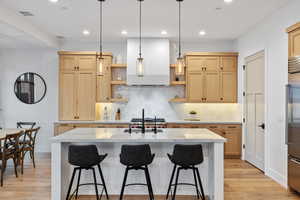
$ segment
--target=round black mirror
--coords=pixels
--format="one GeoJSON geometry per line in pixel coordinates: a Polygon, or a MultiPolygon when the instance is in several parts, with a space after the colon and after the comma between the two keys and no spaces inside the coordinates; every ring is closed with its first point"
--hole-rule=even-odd
{"type": "Polygon", "coordinates": [[[15,82],[14,89],[15,94],[20,101],[27,104],[34,104],[38,103],[45,97],[47,88],[44,79],[39,75],[35,73],[29,72],[28,72],[19,76],[15,82]]]}

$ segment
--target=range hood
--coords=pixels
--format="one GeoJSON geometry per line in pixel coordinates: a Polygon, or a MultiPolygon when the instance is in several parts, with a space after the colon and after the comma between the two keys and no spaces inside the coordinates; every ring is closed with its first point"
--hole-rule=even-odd
{"type": "Polygon", "coordinates": [[[144,59],[144,76],[140,77],[136,75],[136,67],[137,59],[139,52],[139,39],[128,39],[127,42],[127,85],[169,85],[170,81],[170,44],[168,39],[142,39],[142,56],[144,59]]]}

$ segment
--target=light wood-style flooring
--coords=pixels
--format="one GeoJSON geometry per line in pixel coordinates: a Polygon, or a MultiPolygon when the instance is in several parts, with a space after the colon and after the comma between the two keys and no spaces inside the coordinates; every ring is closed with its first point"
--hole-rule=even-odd
{"type": "MultiPolygon", "coordinates": [[[[300,200],[300,196],[297,195],[285,189],[278,184],[267,177],[260,171],[244,161],[232,159],[233,160],[225,160],[225,200],[300,200]]],[[[15,178],[13,168],[9,167],[5,174],[4,187],[0,188],[0,200],[50,200],[51,184],[50,185],[51,177],[51,162],[50,155],[39,155],[37,157],[37,167],[35,170],[29,160],[25,165],[24,176],[20,175],[19,178],[15,178]]],[[[125,200],[138,200],[149,199],[146,197],[133,197],[128,196],[125,200]]],[[[194,197],[180,197],[176,200],[194,200],[194,197]]],[[[158,200],[165,200],[165,197],[160,196],[155,199],[158,200]]],[[[94,200],[95,198],[80,198],[83,200],[94,200]]],[[[118,196],[113,196],[110,200],[117,200],[118,196]]]]}

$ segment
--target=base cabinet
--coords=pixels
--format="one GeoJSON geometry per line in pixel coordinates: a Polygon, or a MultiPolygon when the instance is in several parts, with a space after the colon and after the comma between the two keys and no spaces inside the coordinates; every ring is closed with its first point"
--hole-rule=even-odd
{"type": "Polygon", "coordinates": [[[242,146],[241,137],[242,139],[242,127],[241,125],[233,124],[227,125],[229,124],[181,124],[171,123],[173,124],[168,124],[168,128],[206,128],[227,139],[227,141],[224,146],[224,157],[227,158],[241,158],[242,146]]]}

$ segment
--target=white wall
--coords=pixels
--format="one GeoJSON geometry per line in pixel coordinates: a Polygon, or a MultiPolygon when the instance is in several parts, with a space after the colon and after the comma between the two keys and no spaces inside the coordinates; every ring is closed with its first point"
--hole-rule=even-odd
{"type": "MultiPolygon", "coordinates": [[[[3,107],[3,114],[4,122],[6,127],[15,127],[17,121],[33,121],[38,122],[42,129],[38,138],[37,145],[37,151],[44,152],[50,151],[50,144],[49,139],[53,134],[53,122],[58,121],[58,58],[56,49],[0,49],[0,66],[1,70],[0,77],[0,108],[3,107]],[[14,82],[20,74],[25,72],[35,72],[41,75],[45,79],[47,86],[47,93],[44,100],[37,104],[33,105],[27,105],[19,101],[14,94],[14,82]]],[[[152,103],[146,105],[149,111],[149,115],[155,112],[158,116],[162,116],[172,119],[181,119],[184,115],[177,115],[176,113],[186,112],[192,109],[198,111],[200,118],[209,120],[218,118],[223,119],[234,120],[239,119],[239,105],[234,105],[228,107],[224,106],[217,111],[212,103],[212,106],[206,105],[205,107],[188,105],[171,105],[167,101],[174,96],[173,90],[162,88],[153,88],[149,93],[141,93],[137,96],[135,92],[131,93],[134,97],[128,105],[118,105],[116,104],[110,105],[114,108],[124,108],[123,116],[126,116],[126,119],[136,116],[137,110],[145,106],[145,102],[134,103],[134,99],[142,98],[152,103]],[[156,95],[158,91],[162,91],[166,95],[156,95]],[[220,109],[225,113],[231,113],[227,115],[220,114],[220,109]],[[210,118],[204,118],[205,114],[210,113],[210,118]],[[158,107],[155,103],[160,103],[162,106],[158,107]],[[148,94],[155,94],[150,96],[148,94]],[[160,109],[163,105],[163,109],[160,109]]],[[[187,43],[183,45],[183,52],[188,51],[234,51],[234,41],[208,41],[204,42],[187,43]]],[[[60,50],[85,51],[89,51],[98,50],[98,43],[74,42],[67,42],[60,50]]],[[[123,42],[108,43],[104,44],[104,51],[113,52],[114,56],[121,55],[125,63],[126,59],[126,42],[124,39],[123,42]]],[[[171,51],[171,57],[176,58],[176,52],[173,46],[173,54],[171,51]]]]}
{"type": "Polygon", "coordinates": [[[56,50],[45,49],[27,50],[7,50],[9,49],[0,51],[1,80],[0,91],[5,127],[11,128],[16,126],[16,121],[33,121],[38,123],[38,125],[42,127],[37,139],[37,150],[42,152],[50,150],[49,139],[53,134],[53,122],[57,120],[58,112],[58,89],[57,91],[58,83],[58,58],[56,50]],[[47,92],[44,100],[37,104],[31,105],[25,104],[18,100],[14,93],[14,82],[23,72],[34,72],[39,74],[44,78],[47,85],[47,92]]]}
{"type": "MultiPolygon", "coordinates": [[[[266,174],[270,176],[285,187],[287,183],[287,148],[285,144],[285,86],[288,80],[287,76],[288,64],[288,36],[285,32],[286,28],[300,21],[300,11],[299,13],[300,4],[300,0],[290,0],[290,3],[267,18],[255,27],[239,38],[236,42],[237,51],[239,52],[239,68],[240,70],[239,77],[242,77],[242,67],[245,57],[249,56],[261,50],[265,50],[266,56],[266,95],[266,105],[267,109],[266,118],[266,136],[267,146],[266,169],[266,174]]],[[[239,85],[240,102],[243,89],[243,80],[240,78],[239,85]]]]}

